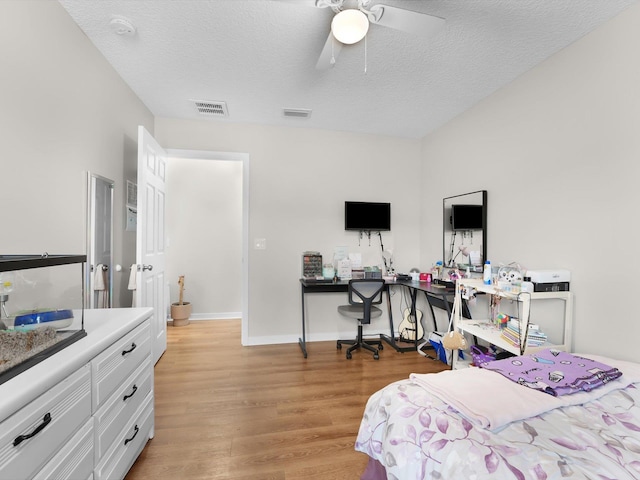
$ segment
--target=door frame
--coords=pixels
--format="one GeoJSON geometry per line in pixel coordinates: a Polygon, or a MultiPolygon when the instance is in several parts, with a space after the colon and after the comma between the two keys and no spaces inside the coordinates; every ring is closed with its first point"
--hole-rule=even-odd
{"type": "Polygon", "coordinates": [[[220,152],[199,150],[177,149],[165,149],[167,156],[173,158],[198,159],[202,160],[235,161],[242,162],[242,281],[241,304],[241,345],[248,345],[249,334],[248,329],[249,303],[249,269],[248,265],[249,261],[249,184],[250,156],[248,153],[226,152],[220,152]]]}

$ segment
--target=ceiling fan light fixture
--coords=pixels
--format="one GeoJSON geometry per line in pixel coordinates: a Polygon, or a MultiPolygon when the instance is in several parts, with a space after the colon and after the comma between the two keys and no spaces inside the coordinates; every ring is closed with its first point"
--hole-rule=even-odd
{"type": "Polygon", "coordinates": [[[369,21],[367,17],[362,11],[355,9],[347,9],[336,14],[331,23],[331,30],[334,37],[340,42],[344,44],[354,44],[362,40],[365,36],[369,28],[369,21]]]}

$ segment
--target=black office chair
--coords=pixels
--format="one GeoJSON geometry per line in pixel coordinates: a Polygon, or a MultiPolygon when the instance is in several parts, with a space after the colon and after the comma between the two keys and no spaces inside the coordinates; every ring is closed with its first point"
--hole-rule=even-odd
{"type": "Polygon", "coordinates": [[[337,340],[337,349],[341,349],[343,344],[351,345],[346,352],[346,358],[351,360],[353,351],[357,349],[362,348],[373,352],[373,358],[379,360],[379,355],[378,351],[383,349],[381,340],[363,340],[363,324],[369,324],[372,318],[376,318],[382,316],[382,310],[374,305],[382,303],[382,294],[385,284],[384,280],[380,279],[358,279],[349,281],[348,294],[350,305],[342,305],[338,307],[339,313],[358,320],[358,327],[357,338],[354,340],[337,340]],[[377,345],[378,349],[371,346],[377,345]]]}

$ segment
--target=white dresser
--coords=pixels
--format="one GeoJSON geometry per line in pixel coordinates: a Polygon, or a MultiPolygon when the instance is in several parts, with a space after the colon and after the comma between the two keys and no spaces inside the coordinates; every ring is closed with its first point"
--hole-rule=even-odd
{"type": "Polygon", "coordinates": [[[151,358],[151,321],[153,310],[149,308],[85,310],[85,327],[87,336],[1,385],[0,390],[0,480],[52,479],[117,480],[124,477],[154,432],[153,364],[151,358]]]}

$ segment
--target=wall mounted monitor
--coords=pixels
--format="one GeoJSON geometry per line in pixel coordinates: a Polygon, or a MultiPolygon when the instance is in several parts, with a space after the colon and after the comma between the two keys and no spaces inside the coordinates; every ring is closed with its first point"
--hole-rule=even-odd
{"type": "Polygon", "coordinates": [[[345,201],[345,230],[368,231],[391,231],[391,210],[390,203],[345,201]]]}
{"type": "Polygon", "coordinates": [[[451,225],[453,230],[479,230],[483,229],[483,205],[470,205],[454,204],[451,208],[451,225]]]}

